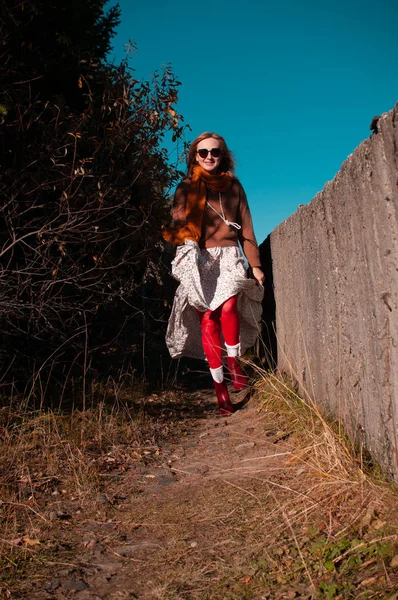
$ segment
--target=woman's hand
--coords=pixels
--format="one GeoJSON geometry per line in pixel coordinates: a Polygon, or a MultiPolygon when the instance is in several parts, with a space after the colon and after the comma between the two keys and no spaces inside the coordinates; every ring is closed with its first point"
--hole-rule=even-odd
{"type": "Polygon", "coordinates": [[[258,267],[253,267],[252,269],[253,275],[257,282],[261,285],[263,285],[265,278],[263,271],[258,267]]]}

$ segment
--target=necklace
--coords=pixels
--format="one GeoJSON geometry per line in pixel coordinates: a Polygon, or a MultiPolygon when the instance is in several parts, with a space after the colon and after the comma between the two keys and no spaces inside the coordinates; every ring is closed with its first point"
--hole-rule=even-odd
{"type": "Polygon", "coordinates": [[[207,205],[222,219],[227,226],[229,226],[233,227],[238,230],[242,229],[241,228],[241,225],[237,224],[239,223],[231,222],[226,219],[222,204],[221,194],[219,191],[219,199],[220,209],[221,213],[219,212],[207,201],[207,205]]]}

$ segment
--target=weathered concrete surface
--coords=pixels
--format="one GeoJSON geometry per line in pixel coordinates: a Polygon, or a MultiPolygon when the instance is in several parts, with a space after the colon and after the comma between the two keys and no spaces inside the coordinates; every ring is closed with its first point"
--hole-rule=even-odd
{"type": "Polygon", "coordinates": [[[279,368],[292,374],[310,397],[333,415],[341,417],[351,437],[360,444],[364,443],[371,454],[390,473],[398,480],[398,217],[398,103],[393,110],[383,115],[378,124],[378,133],[374,133],[349,156],[333,180],[307,205],[302,207],[273,231],[271,237],[279,368]]]}

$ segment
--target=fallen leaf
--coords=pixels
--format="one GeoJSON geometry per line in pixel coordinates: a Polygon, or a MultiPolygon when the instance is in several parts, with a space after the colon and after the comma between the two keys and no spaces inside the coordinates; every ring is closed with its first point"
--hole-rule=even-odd
{"type": "Polygon", "coordinates": [[[371,508],[367,510],[365,514],[362,518],[361,521],[361,525],[365,527],[369,526],[374,518],[375,520],[375,515],[374,510],[375,509],[371,508]]]}
{"type": "Polygon", "coordinates": [[[24,545],[32,547],[33,546],[40,545],[40,541],[39,540],[31,539],[31,538],[27,536],[23,536],[22,539],[22,541],[24,545]]]}
{"type": "Polygon", "coordinates": [[[377,531],[381,529],[386,525],[386,521],[383,521],[379,519],[375,519],[370,525],[371,529],[373,529],[377,531]]]}
{"type": "Polygon", "coordinates": [[[397,568],[398,566],[398,555],[395,555],[392,559],[390,565],[393,568],[397,568]]]}
{"type": "Polygon", "coordinates": [[[20,546],[24,545],[30,547],[35,546],[40,544],[40,542],[41,541],[32,539],[28,536],[21,536],[23,537],[12,539],[9,543],[13,546],[20,546]]]}

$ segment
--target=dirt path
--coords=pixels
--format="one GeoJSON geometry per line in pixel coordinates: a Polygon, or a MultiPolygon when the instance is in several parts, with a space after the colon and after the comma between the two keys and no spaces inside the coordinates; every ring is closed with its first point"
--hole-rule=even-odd
{"type": "MultiPolygon", "coordinates": [[[[185,434],[179,443],[170,444],[163,448],[157,465],[139,466],[129,470],[124,477],[110,475],[102,500],[109,516],[104,522],[94,516],[81,522],[74,516],[74,527],[78,529],[80,540],[75,546],[75,557],[64,565],[54,564],[52,576],[32,597],[36,600],[73,598],[80,599],[112,600],[117,598],[170,599],[243,597],[257,568],[250,558],[260,556],[264,545],[264,517],[272,500],[268,479],[272,477],[274,487],[278,485],[289,450],[270,425],[267,433],[265,419],[258,414],[251,401],[231,417],[222,418],[217,415],[212,394],[201,392],[192,398],[193,403],[205,409],[205,417],[188,421],[185,434]]],[[[65,518],[65,534],[70,530],[68,517],[77,507],[62,502],[65,518]]],[[[234,401],[244,404],[248,399],[246,392],[234,395],[234,401]]]]}
{"type": "MultiPolygon", "coordinates": [[[[145,466],[141,461],[123,471],[115,465],[105,473],[102,491],[92,502],[92,510],[87,509],[88,499],[83,503],[76,498],[56,498],[46,515],[55,523],[47,534],[53,545],[51,553],[42,557],[47,574],[39,573],[25,584],[25,591],[14,597],[36,600],[102,600],[135,599],[143,600],[306,599],[318,597],[319,585],[315,585],[307,563],[313,556],[303,551],[313,536],[327,541],[332,538],[331,531],[345,525],[338,509],[333,511],[312,494],[314,484],[304,463],[294,459],[295,448],[290,431],[278,431],[265,412],[259,414],[247,391],[236,394],[234,399],[242,408],[229,418],[218,417],[212,392],[193,393],[190,399],[198,417],[186,419],[179,439],[147,452],[152,457],[145,466]]],[[[358,596],[333,594],[333,582],[325,567],[325,598],[350,598],[358,596]]],[[[390,577],[386,595],[365,596],[375,598],[392,598],[390,577]]],[[[359,572],[355,585],[366,579],[367,571],[359,572]]],[[[357,493],[347,486],[347,498],[357,493]]]]}

